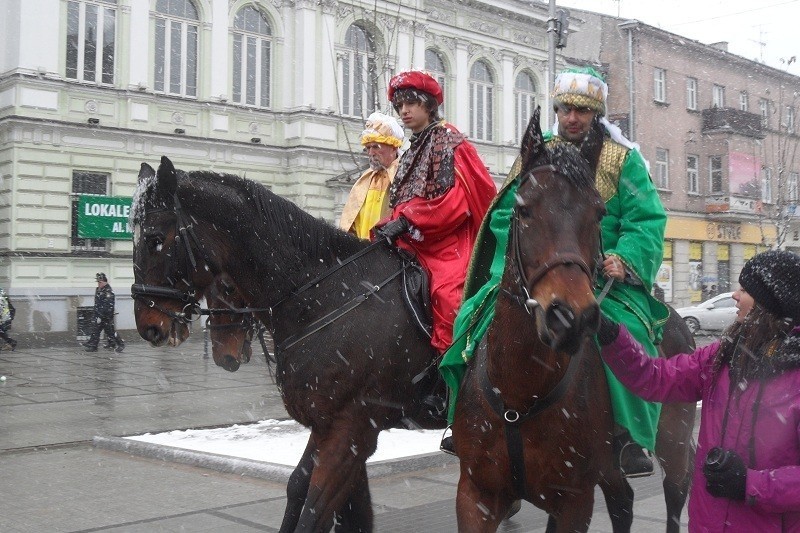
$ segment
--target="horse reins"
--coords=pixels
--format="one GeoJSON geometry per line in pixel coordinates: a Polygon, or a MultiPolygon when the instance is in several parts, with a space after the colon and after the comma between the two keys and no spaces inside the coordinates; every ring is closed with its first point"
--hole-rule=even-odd
{"type": "MultiPolygon", "coordinates": [[[[187,221],[176,192],[173,196],[174,207],[173,211],[176,217],[176,232],[174,244],[176,251],[181,248],[180,241],[185,245],[184,266],[187,271],[183,276],[176,266],[173,276],[167,275],[167,279],[183,279],[189,288],[184,291],[171,287],[142,284],[133,284],[131,288],[132,298],[142,300],[147,306],[158,310],[175,321],[186,324],[192,320],[192,315],[237,314],[250,314],[258,312],[269,312],[270,318],[277,307],[318,285],[339,270],[383,245],[383,241],[379,240],[374,242],[321,273],[268,308],[201,309],[197,297],[198,291],[192,284],[189,275],[189,263],[195,272],[198,264],[193,251],[193,245],[197,248],[209,270],[216,276],[220,271],[202,252],[202,246],[191,225],[187,221]],[[156,304],[153,298],[162,298],[176,300],[186,303],[181,311],[175,312],[156,304]]],[[[382,281],[373,285],[338,309],[313,322],[296,334],[291,336],[275,347],[275,354],[283,351],[350,312],[379,291],[408,268],[409,262],[404,260],[401,268],[382,281]]],[[[238,323],[218,327],[241,327],[246,330],[251,330],[252,321],[238,323]]],[[[267,350],[262,331],[260,337],[267,361],[274,360],[267,350]]],[[[272,333],[273,327],[266,328],[272,333]]],[[[180,262],[176,255],[176,263],[180,262]]]]}

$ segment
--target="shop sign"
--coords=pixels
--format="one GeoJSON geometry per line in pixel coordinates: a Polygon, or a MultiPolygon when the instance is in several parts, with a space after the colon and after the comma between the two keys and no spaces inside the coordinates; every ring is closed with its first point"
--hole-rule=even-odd
{"type": "Polygon", "coordinates": [[[132,202],[132,198],[126,197],[113,197],[93,195],[80,195],[78,205],[78,238],[130,240],[132,236],[128,221],[132,202]]]}

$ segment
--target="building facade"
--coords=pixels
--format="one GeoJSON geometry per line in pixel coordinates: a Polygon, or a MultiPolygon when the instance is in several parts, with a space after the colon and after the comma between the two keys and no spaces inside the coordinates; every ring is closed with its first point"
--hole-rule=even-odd
{"type": "Polygon", "coordinates": [[[4,36],[0,51],[0,285],[7,288],[17,308],[15,330],[40,333],[75,332],[79,308],[92,305],[95,272],[105,272],[117,294],[118,329],[134,328],[129,288],[133,280],[130,239],[81,234],[85,198],[131,198],[142,161],[156,167],[162,154],[171,158],[177,168],[228,172],[256,179],[315,215],[335,223],[350,185],[349,179],[365,162],[358,139],[366,117],[374,110],[390,111],[385,95],[389,78],[398,71],[414,67],[431,70],[445,88],[444,116],[469,135],[499,183],[518,154],[518,140],[536,104],[547,105],[547,6],[518,1],[411,0],[380,2],[318,0],[0,0],[0,27],[4,36]]]}

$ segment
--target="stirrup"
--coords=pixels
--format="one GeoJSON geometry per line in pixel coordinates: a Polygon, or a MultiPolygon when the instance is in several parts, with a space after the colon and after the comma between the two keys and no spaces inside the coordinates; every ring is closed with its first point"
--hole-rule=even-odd
{"type": "Polygon", "coordinates": [[[633,441],[628,441],[619,452],[618,459],[619,468],[623,476],[628,479],[651,476],[654,472],[654,465],[652,460],[646,455],[641,446],[633,441]]]}
{"type": "Polygon", "coordinates": [[[448,425],[445,429],[441,440],[439,450],[450,455],[457,456],[454,445],[454,442],[452,434],[452,426],[448,425]]]}

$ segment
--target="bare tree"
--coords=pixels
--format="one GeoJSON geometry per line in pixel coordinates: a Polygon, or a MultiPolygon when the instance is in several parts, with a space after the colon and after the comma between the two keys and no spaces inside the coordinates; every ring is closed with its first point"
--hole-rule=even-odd
{"type": "MultiPolygon", "coordinates": [[[[798,198],[798,171],[797,156],[800,139],[800,130],[797,123],[797,111],[800,98],[800,89],[795,76],[787,76],[779,79],[777,100],[771,103],[771,113],[777,116],[778,121],[777,128],[767,135],[762,145],[763,164],[762,195],[763,206],[760,215],[760,222],[762,244],[780,249],[784,248],[788,236],[793,229],[800,225],[800,213],[796,213],[798,198]],[[775,227],[775,240],[772,244],[766,232],[767,227],[775,227]]],[[[789,60],[780,60],[788,67],[797,59],[793,55],[789,60]]]]}

